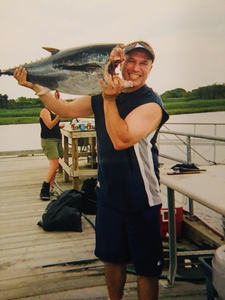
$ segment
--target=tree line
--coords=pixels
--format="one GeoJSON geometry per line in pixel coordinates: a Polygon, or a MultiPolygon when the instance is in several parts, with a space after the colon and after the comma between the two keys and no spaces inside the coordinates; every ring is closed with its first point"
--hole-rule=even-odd
{"type": "Polygon", "coordinates": [[[8,97],[9,96],[0,94],[0,109],[20,109],[32,107],[43,108],[44,106],[42,102],[39,98],[32,98],[20,97],[17,99],[16,100],[12,99],[8,99],[8,97]]]}
{"type": "Polygon", "coordinates": [[[187,98],[187,100],[200,99],[225,99],[225,84],[214,84],[210,86],[208,86],[200,87],[191,91],[186,91],[185,89],[179,88],[168,91],[165,92],[161,95],[162,99],[166,99],[173,98],[173,99],[180,98],[187,98]]]}
{"type": "MultiPolygon", "coordinates": [[[[179,88],[164,92],[161,96],[163,100],[175,99],[179,98],[183,98],[187,100],[200,99],[225,99],[225,84],[221,85],[217,84],[214,84],[210,86],[200,87],[196,89],[191,91],[187,91],[183,88],[179,88]]],[[[8,99],[8,97],[9,96],[0,94],[0,109],[19,109],[28,108],[32,107],[43,108],[44,106],[42,102],[39,98],[32,98],[20,97],[17,99],[8,99]]]]}

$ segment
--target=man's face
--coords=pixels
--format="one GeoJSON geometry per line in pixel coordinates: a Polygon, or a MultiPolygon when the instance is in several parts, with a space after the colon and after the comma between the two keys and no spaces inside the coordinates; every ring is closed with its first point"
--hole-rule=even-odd
{"type": "Polygon", "coordinates": [[[123,79],[128,81],[132,81],[133,85],[133,87],[128,89],[129,91],[133,90],[132,91],[136,90],[144,85],[147,78],[152,68],[152,62],[147,52],[141,49],[136,49],[125,55],[125,60],[121,67],[121,71],[123,76],[123,79]]]}

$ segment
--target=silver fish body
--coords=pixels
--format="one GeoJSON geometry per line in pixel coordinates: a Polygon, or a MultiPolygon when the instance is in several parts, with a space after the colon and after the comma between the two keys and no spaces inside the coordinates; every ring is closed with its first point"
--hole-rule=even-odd
{"type": "MultiPolygon", "coordinates": [[[[72,48],[60,51],[60,50],[52,48],[44,48],[52,53],[51,56],[28,64],[20,65],[20,67],[25,67],[28,73],[27,80],[48,88],[51,90],[57,90],[63,93],[77,95],[95,95],[101,93],[101,87],[99,82],[99,78],[103,78],[104,69],[108,61],[109,56],[112,50],[118,44],[99,44],[97,45],[89,45],[81,47],[72,48]]],[[[12,75],[17,67],[1,71],[0,70],[0,75],[12,75]]]]}

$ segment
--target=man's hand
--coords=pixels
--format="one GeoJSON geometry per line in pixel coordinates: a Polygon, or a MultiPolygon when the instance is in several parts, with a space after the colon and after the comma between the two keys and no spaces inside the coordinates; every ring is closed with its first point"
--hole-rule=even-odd
{"type": "Polygon", "coordinates": [[[102,87],[103,92],[102,93],[103,98],[105,101],[114,102],[116,98],[122,91],[124,87],[124,81],[120,78],[117,76],[106,75],[105,81],[101,79],[100,78],[100,83],[102,87]]]}
{"type": "Polygon", "coordinates": [[[17,69],[16,69],[13,76],[17,80],[19,85],[32,89],[34,89],[34,84],[28,81],[27,80],[27,73],[26,69],[25,69],[21,67],[17,69]]]}
{"type": "Polygon", "coordinates": [[[121,87],[123,84],[123,88],[129,88],[133,87],[133,85],[132,81],[130,81],[122,80],[122,75],[119,69],[121,66],[125,59],[125,55],[123,50],[125,47],[125,45],[123,44],[119,44],[111,51],[108,62],[105,67],[104,72],[104,76],[105,82],[108,82],[108,78],[110,74],[111,75],[113,80],[116,78],[118,78],[120,79],[120,83],[121,87]]]}

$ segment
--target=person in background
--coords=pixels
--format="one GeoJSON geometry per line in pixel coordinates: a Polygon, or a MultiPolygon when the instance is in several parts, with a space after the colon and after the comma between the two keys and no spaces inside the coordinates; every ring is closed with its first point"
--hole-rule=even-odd
{"type": "Polygon", "coordinates": [[[60,129],[64,127],[64,123],[60,123],[60,116],[54,113],[46,107],[41,110],[40,114],[41,136],[41,144],[44,154],[48,158],[49,162],[49,168],[48,170],[40,192],[40,197],[43,201],[50,200],[50,196],[55,194],[54,187],[54,183],[57,170],[59,166],[59,157],[63,157],[62,139],[60,129]]]}
{"type": "Polygon", "coordinates": [[[66,118],[87,117],[94,113],[97,138],[98,160],[98,180],[96,189],[98,205],[96,217],[96,242],[95,255],[104,262],[106,283],[110,300],[122,300],[126,278],[126,263],[133,262],[137,275],[137,291],[139,300],[158,300],[158,278],[162,271],[163,265],[163,251],[160,230],[159,216],[161,205],[158,160],[158,152],[156,144],[157,136],[160,128],[169,118],[163,107],[162,99],[150,88],[146,85],[146,81],[151,71],[155,58],[155,54],[151,46],[143,41],[136,41],[125,46],[119,45],[110,53],[109,62],[121,60],[121,79],[117,74],[109,75],[106,68],[104,80],[99,80],[102,87],[102,94],[94,96],[87,96],[81,97],[69,103],[55,97],[52,93],[45,93],[42,87],[27,81],[27,70],[20,68],[15,71],[14,76],[20,85],[33,89],[40,97],[44,104],[52,110],[66,118]],[[129,85],[125,87],[125,81],[129,81],[129,85]]]}

